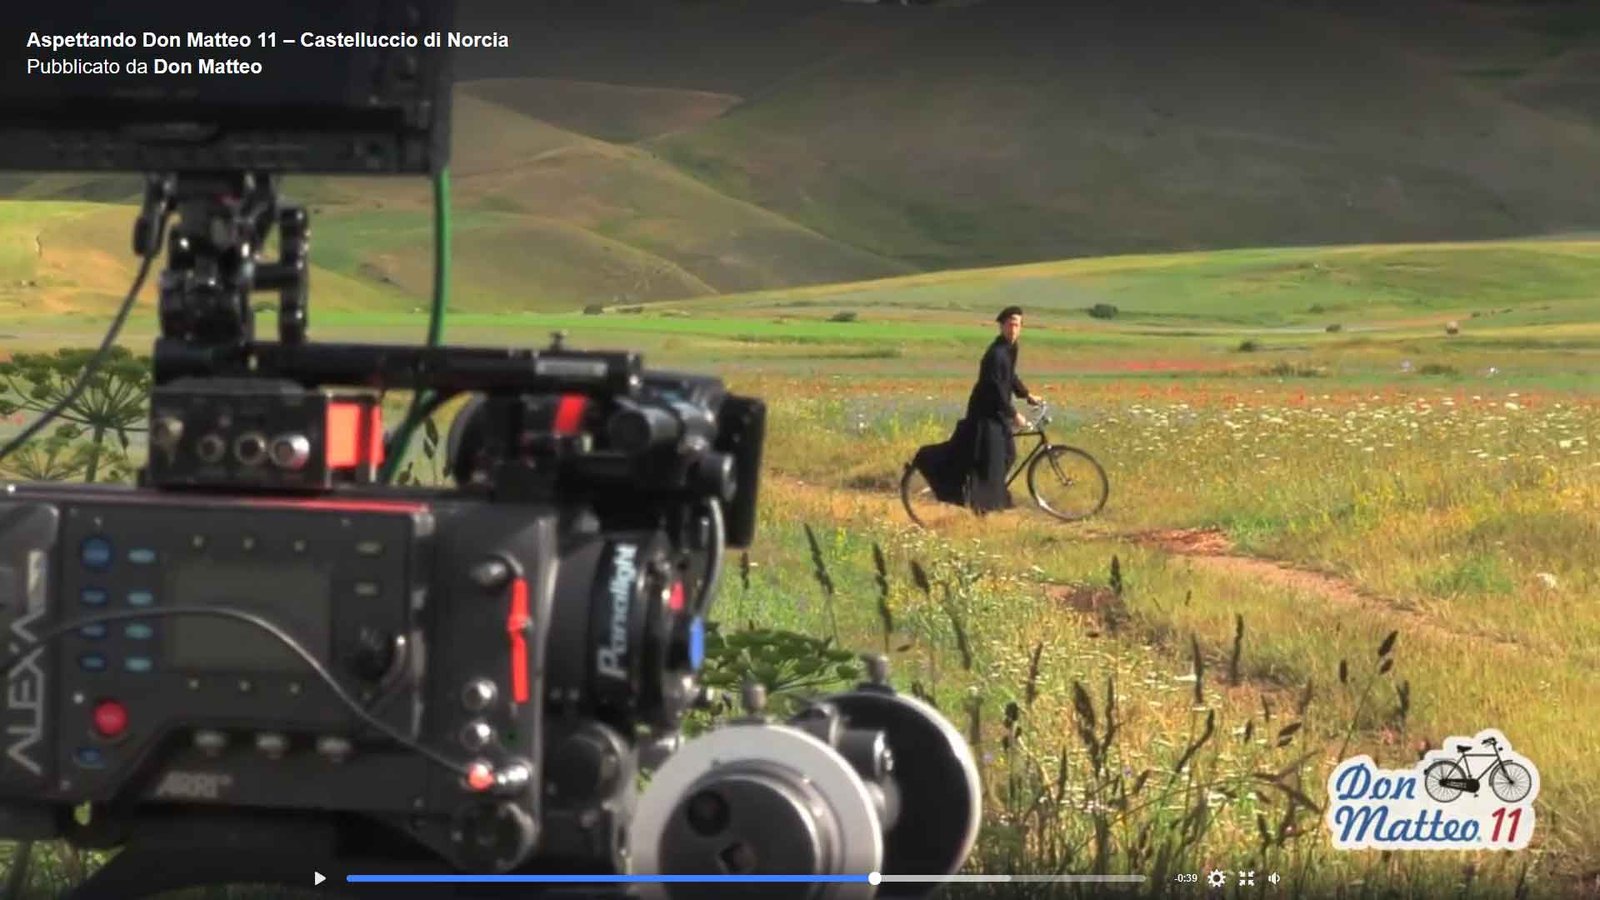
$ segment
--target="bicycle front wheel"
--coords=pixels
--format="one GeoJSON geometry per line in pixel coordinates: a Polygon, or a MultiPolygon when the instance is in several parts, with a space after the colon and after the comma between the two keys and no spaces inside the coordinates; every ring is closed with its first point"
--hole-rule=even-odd
{"type": "Polygon", "coordinates": [[[1512,761],[1503,761],[1488,775],[1488,781],[1492,791],[1504,803],[1515,803],[1527,796],[1532,787],[1532,776],[1530,771],[1520,763],[1512,761]]]}
{"type": "Polygon", "coordinates": [[[1029,465],[1027,475],[1028,492],[1042,510],[1062,521],[1078,521],[1097,514],[1105,505],[1109,494],[1108,478],[1100,465],[1087,451],[1062,445],[1052,445],[1038,454],[1029,465]]]}

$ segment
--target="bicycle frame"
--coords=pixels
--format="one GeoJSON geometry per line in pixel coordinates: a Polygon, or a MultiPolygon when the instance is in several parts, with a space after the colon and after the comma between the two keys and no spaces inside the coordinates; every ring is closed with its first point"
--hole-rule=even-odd
{"type": "MultiPolygon", "coordinates": [[[[1083,450],[1051,441],[1045,431],[1050,419],[1049,404],[1040,404],[1039,414],[1022,430],[1011,433],[1013,438],[1035,437],[1035,444],[1020,454],[1009,469],[1004,482],[1005,489],[1009,492],[1024,472],[1029,472],[1028,491],[1036,505],[1045,512],[1063,521],[1072,522],[1096,513],[1105,503],[1109,488],[1103,468],[1093,457],[1083,450]],[[1051,467],[1064,484],[1071,485],[1079,481],[1063,473],[1057,458],[1057,454],[1080,457],[1093,469],[1089,482],[1091,489],[1096,491],[1097,503],[1086,513],[1072,514],[1056,509],[1051,503],[1039,496],[1033,483],[1034,472],[1044,460],[1049,460],[1051,467]]],[[[900,479],[900,489],[902,502],[913,521],[920,525],[927,526],[913,508],[911,488],[913,476],[917,469],[908,461],[900,479]]],[[[970,505],[965,497],[960,505],[970,505]]]]}
{"type": "MultiPolygon", "coordinates": [[[[1504,765],[1497,746],[1490,752],[1461,752],[1455,761],[1467,775],[1466,781],[1472,784],[1471,790],[1476,790],[1478,784],[1497,768],[1504,765]],[[1470,765],[1465,761],[1470,758],[1495,759],[1494,763],[1486,766],[1478,776],[1473,775],[1470,765]]],[[[1462,786],[1452,783],[1462,780],[1445,778],[1440,782],[1446,786],[1457,787],[1462,786]]]]}
{"type": "Polygon", "coordinates": [[[1013,436],[1019,438],[1033,436],[1038,439],[1030,450],[1025,454],[1019,454],[1016,464],[1008,476],[1005,483],[1007,488],[1011,487],[1014,481],[1022,474],[1033,459],[1051,445],[1042,427],[1027,431],[1018,432],[1013,436]]]}

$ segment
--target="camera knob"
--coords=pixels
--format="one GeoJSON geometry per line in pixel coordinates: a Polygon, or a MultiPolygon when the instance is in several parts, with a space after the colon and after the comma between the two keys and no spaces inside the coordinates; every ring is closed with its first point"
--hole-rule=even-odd
{"type": "Polygon", "coordinates": [[[572,735],[556,746],[547,767],[547,782],[550,790],[564,805],[577,806],[608,795],[615,789],[617,779],[622,773],[621,761],[613,749],[598,735],[581,732],[572,735]]]}
{"type": "Polygon", "coordinates": [[[491,742],[494,736],[494,730],[488,723],[482,720],[474,720],[463,726],[460,737],[460,742],[467,750],[475,752],[481,750],[491,742]]]}
{"type": "Polygon", "coordinates": [[[525,810],[511,803],[475,804],[457,816],[452,835],[462,861],[469,870],[503,873],[515,868],[532,852],[538,828],[525,810]]]}
{"type": "Polygon", "coordinates": [[[151,444],[164,449],[169,450],[177,445],[181,438],[184,430],[184,423],[179,417],[168,415],[164,415],[155,419],[151,426],[151,444]]]}
{"type": "Polygon", "coordinates": [[[268,449],[267,442],[263,435],[257,432],[249,432],[237,438],[234,445],[234,451],[235,459],[242,464],[251,467],[260,465],[267,459],[268,449]]]}
{"type": "Polygon", "coordinates": [[[738,488],[733,456],[726,454],[708,451],[694,462],[693,475],[696,490],[700,493],[726,502],[732,499],[738,488]]]}
{"type": "Polygon", "coordinates": [[[223,437],[216,433],[210,433],[201,437],[197,444],[196,453],[203,462],[213,464],[220,462],[226,453],[226,443],[223,437]]]}
{"type": "Polygon", "coordinates": [[[270,451],[270,457],[274,465],[280,468],[294,471],[302,469],[309,462],[311,454],[311,443],[305,435],[295,433],[277,436],[273,441],[270,451]]]}
{"type": "Polygon", "coordinates": [[[463,706],[471,711],[481,711],[487,709],[495,700],[497,693],[495,684],[488,679],[480,678],[468,683],[463,690],[462,697],[463,706]]]}
{"type": "Polygon", "coordinates": [[[370,626],[361,628],[356,643],[348,657],[349,669],[361,680],[369,682],[379,681],[389,672],[395,657],[394,639],[388,631],[370,626]]]}

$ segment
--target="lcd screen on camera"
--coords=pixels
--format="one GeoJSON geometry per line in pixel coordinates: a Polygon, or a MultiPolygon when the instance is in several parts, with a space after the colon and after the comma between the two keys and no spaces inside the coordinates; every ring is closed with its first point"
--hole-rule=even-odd
{"type": "MultiPolygon", "coordinates": [[[[225,607],[257,615],[289,634],[318,660],[327,660],[330,645],[331,579],[326,568],[312,564],[234,562],[205,559],[182,563],[169,581],[169,605],[225,607]]],[[[311,673],[305,662],[280,640],[258,626],[235,619],[206,615],[185,615],[169,619],[167,649],[168,665],[181,670],[202,671],[208,670],[311,673]]]]}
{"type": "Polygon", "coordinates": [[[230,5],[198,0],[176,0],[146,5],[135,14],[114,4],[84,0],[64,0],[12,9],[0,17],[8,49],[21,54],[0,76],[0,97],[9,102],[51,99],[120,103],[125,111],[193,110],[225,107],[238,110],[241,122],[250,110],[357,109],[357,76],[379,48],[343,48],[328,50],[298,44],[300,40],[354,32],[392,43],[415,32],[404,28],[387,0],[342,0],[338,4],[300,0],[294,4],[230,5]],[[255,77],[205,78],[199,67],[219,60],[262,67],[255,77]],[[91,64],[105,69],[115,62],[117,71],[80,74],[70,69],[91,64]]]}
{"type": "Polygon", "coordinates": [[[55,0],[41,4],[0,3],[0,35],[10,54],[0,72],[0,169],[98,171],[238,170],[385,173],[418,172],[440,163],[448,132],[447,52],[432,35],[449,30],[454,0],[282,0],[268,4],[232,4],[193,0],[164,0],[136,9],[102,0],[55,0]]]}

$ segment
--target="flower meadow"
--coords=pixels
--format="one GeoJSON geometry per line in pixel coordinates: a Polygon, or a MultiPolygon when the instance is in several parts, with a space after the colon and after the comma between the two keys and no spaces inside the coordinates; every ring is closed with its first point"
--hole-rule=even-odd
{"type": "MultiPolygon", "coordinates": [[[[921,675],[929,685],[955,683],[948,701],[963,710],[970,694],[1012,759],[990,754],[995,768],[1069,771],[1060,751],[1022,764],[1005,736],[1023,720],[1032,746],[1065,740],[1084,756],[1076,784],[1106,790],[1116,772],[1092,770],[1095,748],[1082,743],[1083,707],[1075,680],[1103,707],[1109,678],[1121,714],[1126,791],[1144,768],[1172,767],[1216,712],[1232,739],[1277,753],[1276,730],[1294,724],[1306,768],[1295,772],[1310,801],[1342,754],[1370,753],[1387,765],[1406,765],[1444,736],[1498,726],[1541,766],[1540,833],[1527,856],[1325,853],[1314,821],[1296,823],[1285,808],[1233,804],[1227,777],[1261,774],[1232,750],[1208,763],[1216,815],[1204,838],[1169,852],[1194,860],[1244,852],[1296,864],[1307,888],[1330,887],[1354,896],[1393,879],[1416,890],[1565,895],[1600,858],[1600,765],[1593,753],[1600,727],[1579,714],[1600,686],[1600,403],[1584,394],[1413,388],[1305,388],[1298,384],[1043,382],[1038,388],[1053,404],[1052,439],[1088,449],[1104,464],[1112,486],[1108,508],[1093,521],[1063,526],[1029,511],[958,523],[937,536],[911,528],[895,493],[901,467],[919,444],[944,440],[965,405],[965,387],[888,379],[761,383],[773,404],[766,522],[785,523],[808,517],[837,529],[839,565],[861,571],[855,591],[841,584],[828,619],[807,596],[807,566],[783,524],[768,532],[766,577],[776,592],[768,603],[731,600],[730,613],[751,620],[774,618],[872,645],[868,537],[911,557],[973,568],[964,582],[970,610],[907,590],[902,600],[929,622],[921,675]],[[1214,534],[1225,549],[1198,561],[1142,538],[1181,529],[1214,534]],[[1383,674],[1357,674],[1389,633],[1399,648],[1383,674]],[[1210,667],[1226,688],[1176,702],[1210,667]],[[1007,703],[1030,696],[1025,715],[1007,724],[1007,703]],[[1321,711],[1283,719],[1309,695],[1321,711]],[[965,659],[980,676],[961,679],[965,659]]],[[[1170,808],[1149,827],[1166,840],[1185,833],[1182,814],[1170,808]]],[[[1116,851],[1125,866],[1139,860],[1137,823],[1116,851]]],[[[1035,818],[1026,838],[997,824],[991,836],[1048,843],[1035,818]]],[[[1056,816],[1057,837],[1087,826],[1081,811],[1056,816]]],[[[1038,852],[1017,845],[1011,863],[1038,852]]],[[[1029,802],[1050,793],[1034,784],[1029,802]]]]}

